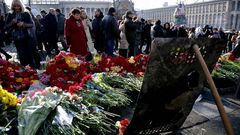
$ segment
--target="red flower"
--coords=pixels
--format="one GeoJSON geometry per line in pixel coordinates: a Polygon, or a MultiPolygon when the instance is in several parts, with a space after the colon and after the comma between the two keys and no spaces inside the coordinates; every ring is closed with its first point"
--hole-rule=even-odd
{"type": "Polygon", "coordinates": [[[82,87],[80,87],[80,85],[76,83],[77,84],[69,86],[68,92],[72,94],[75,92],[76,92],[82,89],[82,87]]]}
{"type": "Polygon", "coordinates": [[[121,124],[119,131],[120,129],[120,134],[123,135],[126,130],[127,126],[130,124],[129,120],[125,119],[120,121],[120,126],[121,124]]]}

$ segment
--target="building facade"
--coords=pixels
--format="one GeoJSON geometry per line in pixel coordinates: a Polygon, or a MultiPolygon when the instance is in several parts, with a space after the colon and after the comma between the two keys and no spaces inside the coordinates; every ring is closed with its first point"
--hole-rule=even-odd
{"type": "Polygon", "coordinates": [[[9,10],[4,0],[0,0],[0,15],[5,15],[8,11],[9,10]]]}
{"type": "MultiPolygon", "coordinates": [[[[214,27],[221,27],[227,30],[232,29],[240,30],[240,0],[212,0],[214,1],[203,2],[185,5],[185,9],[187,20],[187,26],[192,27],[196,27],[201,26],[210,25],[214,27]]],[[[153,9],[138,11],[138,15],[142,17],[142,18],[155,20],[160,19],[163,23],[166,22],[174,22],[174,18],[173,14],[175,10],[176,6],[168,6],[170,7],[165,7],[161,8],[153,9]]]]}
{"type": "Polygon", "coordinates": [[[113,5],[112,1],[108,0],[29,0],[25,0],[23,4],[30,5],[36,12],[37,10],[39,14],[41,10],[44,10],[48,12],[49,8],[59,8],[66,17],[68,17],[70,13],[73,8],[81,7],[85,8],[86,11],[89,18],[94,18],[95,12],[95,11],[98,7],[105,15],[108,12],[109,8],[113,6],[113,5]]]}

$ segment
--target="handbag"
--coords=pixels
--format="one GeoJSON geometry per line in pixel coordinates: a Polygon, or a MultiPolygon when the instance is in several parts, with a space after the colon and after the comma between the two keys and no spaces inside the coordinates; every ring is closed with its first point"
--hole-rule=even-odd
{"type": "Polygon", "coordinates": [[[27,38],[27,32],[23,29],[13,29],[12,33],[12,37],[14,41],[21,41],[27,38]]]}

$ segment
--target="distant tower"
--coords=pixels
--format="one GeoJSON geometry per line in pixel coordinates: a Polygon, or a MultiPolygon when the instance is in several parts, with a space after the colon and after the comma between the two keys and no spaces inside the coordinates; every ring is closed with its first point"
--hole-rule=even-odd
{"type": "Polygon", "coordinates": [[[131,11],[135,13],[134,6],[134,2],[133,4],[132,0],[114,0],[113,3],[114,6],[117,11],[117,15],[118,19],[121,19],[122,15],[123,15],[127,12],[125,11],[131,11]]]}

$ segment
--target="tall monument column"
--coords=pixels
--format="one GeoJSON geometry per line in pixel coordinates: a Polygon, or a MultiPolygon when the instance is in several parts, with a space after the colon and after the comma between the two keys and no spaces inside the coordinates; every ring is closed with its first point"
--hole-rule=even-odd
{"type": "Polygon", "coordinates": [[[135,13],[136,13],[134,9],[134,3],[130,0],[114,0],[113,3],[114,6],[117,12],[117,15],[118,19],[121,19],[122,15],[123,15],[127,12],[125,11],[131,11],[135,13]]]}

